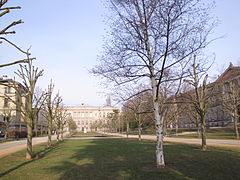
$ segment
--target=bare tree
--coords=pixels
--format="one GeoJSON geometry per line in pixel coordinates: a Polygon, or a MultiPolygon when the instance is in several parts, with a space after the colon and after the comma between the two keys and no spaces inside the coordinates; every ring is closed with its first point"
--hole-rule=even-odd
{"type": "Polygon", "coordinates": [[[163,83],[167,81],[173,81],[181,79],[185,74],[183,68],[187,68],[188,57],[192,54],[204,48],[208,43],[207,38],[215,24],[209,21],[213,20],[209,16],[209,11],[211,8],[203,5],[200,0],[145,0],[110,0],[110,7],[113,13],[110,20],[111,26],[111,31],[106,42],[105,50],[100,61],[101,63],[91,71],[95,74],[100,75],[116,85],[120,85],[135,81],[135,83],[146,82],[150,83],[153,98],[154,120],[155,118],[157,140],[156,151],[156,163],[158,168],[165,166],[163,147],[163,125],[165,112],[161,106],[161,97],[159,94],[163,83]],[[166,74],[169,74],[166,80],[166,74]]]}
{"type": "Polygon", "coordinates": [[[152,103],[148,101],[151,101],[151,94],[147,93],[149,92],[145,92],[140,94],[130,99],[123,104],[123,113],[125,113],[127,118],[128,118],[128,121],[132,122],[136,122],[138,127],[138,140],[141,140],[142,128],[143,125],[147,119],[148,114],[151,113],[152,113],[152,103]]]}
{"type": "Polygon", "coordinates": [[[53,122],[56,116],[55,109],[54,110],[55,103],[58,99],[58,98],[57,94],[53,99],[53,93],[54,85],[52,81],[51,81],[49,85],[48,84],[47,95],[46,100],[44,104],[43,109],[42,115],[47,119],[48,123],[48,146],[51,147],[52,145],[52,138],[53,126],[53,122]]]}
{"type": "Polygon", "coordinates": [[[71,118],[69,119],[68,120],[68,128],[71,136],[72,134],[73,136],[74,131],[75,132],[77,128],[76,122],[71,118]]]}
{"type": "Polygon", "coordinates": [[[5,139],[7,139],[7,135],[8,129],[13,121],[12,110],[10,107],[4,107],[2,115],[3,116],[4,124],[6,130],[5,131],[5,139]]]}
{"type": "MultiPolygon", "coordinates": [[[[16,33],[15,31],[11,31],[10,29],[15,26],[24,22],[21,20],[16,20],[18,21],[14,21],[4,27],[0,29],[0,43],[1,45],[4,41],[5,42],[9,44],[13,47],[15,48],[22,53],[26,55],[31,55],[28,52],[23,50],[18,46],[14,43],[9,40],[5,37],[3,37],[10,34],[14,34],[16,33]]],[[[6,6],[8,2],[8,0],[0,0],[0,17],[4,17],[3,16],[8,14],[12,10],[21,9],[21,7],[19,6],[6,6]]],[[[29,59],[20,59],[22,60],[18,60],[11,62],[3,64],[0,65],[0,68],[20,63],[27,63],[29,60],[29,59]]],[[[30,61],[31,60],[35,59],[34,58],[30,58],[30,61]]]]}
{"type": "Polygon", "coordinates": [[[208,74],[207,76],[206,72],[202,73],[199,73],[203,70],[199,70],[198,72],[199,64],[196,64],[196,55],[194,55],[193,63],[192,68],[193,69],[191,77],[187,80],[184,81],[191,85],[192,85],[194,89],[191,91],[185,93],[185,96],[194,107],[195,110],[199,116],[199,120],[201,125],[201,133],[202,145],[202,149],[205,150],[207,149],[206,138],[206,115],[208,108],[209,96],[210,98],[211,94],[210,89],[207,93],[207,82],[208,74]],[[202,84],[201,82],[202,80],[202,84]]]}
{"type": "Polygon", "coordinates": [[[20,68],[14,73],[22,80],[22,84],[19,83],[13,80],[13,84],[9,84],[9,86],[13,86],[15,90],[16,96],[12,97],[5,94],[5,96],[15,104],[18,111],[20,111],[23,118],[27,125],[27,146],[26,159],[32,159],[33,157],[32,145],[33,129],[33,124],[37,117],[37,115],[43,104],[45,96],[45,95],[44,91],[40,96],[36,96],[35,91],[37,81],[43,74],[43,70],[40,70],[33,65],[31,58],[30,59],[28,54],[27,57],[28,61],[26,65],[21,65],[20,63],[20,68]]]}
{"type": "Polygon", "coordinates": [[[56,128],[57,137],[57,141],[63,140],[63,135],[64,131],[63,133],[64,128],[66,125],[69,118],[69,114],[65,108],[64,107],[62,103],[62,97],[58,94],[55,96],[57,96],[54,109],[55,109],[55,116],[54,120],[56,128]]]}
{"type": "Polygon", "coordinates": [[[238,128],[239,114],[240,96],[240,88],[239,90],[240,85],[238,81],[230,81],[223,86],[225,86],[225,90],[222,99],[223,100],[222,102],[223,110],[228,113],[231,117],[234,124],[234,130],[236,135],[236,139],[239,139],[239,132],[238,128]]]}

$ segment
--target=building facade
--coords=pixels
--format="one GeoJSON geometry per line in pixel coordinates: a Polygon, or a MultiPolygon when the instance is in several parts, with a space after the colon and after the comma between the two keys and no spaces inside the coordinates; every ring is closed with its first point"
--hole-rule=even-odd
{"type": "MultiPolygon", "coordinates": [[[[26,123],[24,118],[20,110],[20,104],[25,102],[25,106],[27,106],[24,95],[25,91],[24,86],[20,83],[10,79],[5,75],[0,78],[0,130],[4,131],[8,130],[9,131],[26,131],[26,123]]],[[[34,130],[46,130],[47,128],[47,122],[45,118],[41,115],[41,112],[39,112],[33,126],[34,130]]]]}
{"type": "Polygon", "coordinates": [[[113,113],[115,109],[116,110],[119,111],[119,108],[109,106],[103,107],[90,106],[83,104],[75,106],[70,106],[66,107],[67,110],[74,122],[76,123],[77,127],[77,131],[81,132],[85,132],[96,131],[102,130],[103,129],[99,126],[98,125],[102,123],[106,123],[108,120],[109,115],[113,113]]]}
{"type": "MultiPolygon", "coordinates": [[[[209,97],[208,100],[208,109],[206,115],[206,123],[207,127],[221,127],[228,126],[232,125],[233,121],[233,120],[230,115],[229,112],[226,111],[226,107],[224,107],[224,100],[223,98],[229,93],[230,93],[229,89],[231,83],[234,83],[234,86],[238,89],[240,89],[240,67],[238,66],[234,66],[231,62],[229,66],[214,82],[213,82],[207,85],[207,93],[209,97]]],[[[194,128],[197,126],[196,123],[196,114],[194,118],[194,115],[191,113],[195,111],[193,107],[188,103],[181,103],[177,105],[180,113],[178,119],[179,117],[178,123],[179,121],[179,127],[184,128],[194,128]]],[[[184,92],[183,95],[178,97],[178,101],[185,101],[183,100],[184,92]]],[[[240,114],[240,109],[239,107],[238,113],[240,114]]],[[[240,103],[239,106],[240,108],[240,103]]]]}

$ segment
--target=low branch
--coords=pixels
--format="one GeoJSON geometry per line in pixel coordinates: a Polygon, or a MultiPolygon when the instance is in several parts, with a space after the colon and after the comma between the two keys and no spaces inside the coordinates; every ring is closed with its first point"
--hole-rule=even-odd
{"type": "Polygon", "coordinates": [[[23,63],[27,63],[32,60],[35,60],[37,58],[28,58],[30,59],[25,59],[19,60],[9,63],[0,65],[0,68],[13,65],[16,64],[23,63]]]}
{"type": "Polygon", "coordinates": [[[17,49],[21,52],[29,56],[30,55],[32,55],[27,51],[25,51],[23,50],[15,44],[8,40],[8,39],[1,37],[0,36],[0,40],[4,40],[5,41],[16,48],[17,49]]]}

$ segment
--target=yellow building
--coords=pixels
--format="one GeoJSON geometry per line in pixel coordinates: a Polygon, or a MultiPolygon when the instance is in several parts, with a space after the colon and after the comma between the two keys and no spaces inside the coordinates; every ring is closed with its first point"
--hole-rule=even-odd
{"type": "MultiPolygon", "coordinates": [[[[0,130],[6,130],[6,128],[9,130],[26,131],[26,124],[22,115],[21,114],[20,109],[20,105],[22,101],[24,104],[24,93],[26,92],[23,85],[20,83],[8,78],[6,75],[5,75],[0,78],[0,130]],[[10,122],[9,125],[8,124],[7,126],[8,122],[10,122]],[[17,92],[16,88],[18,88],[17,92]],[[20,103],[15,103],[18,102],[20,103]]],[[[35,122],[34,123],[34,130],[46,130],[47,128],[47,122],[45,118],[39,113],[35,122]]]]}

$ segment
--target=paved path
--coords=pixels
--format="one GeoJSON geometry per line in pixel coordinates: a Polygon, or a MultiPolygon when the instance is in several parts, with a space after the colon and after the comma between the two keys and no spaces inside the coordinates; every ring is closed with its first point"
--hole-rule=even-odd
{"type": "MultiPolygon", "coordinates": [[[[215,146],[228,147],[236,147],[240,148],[240,140],[232,140],[214,139],[207,139],[207,145],[215,146]]],[[[188,143],[186,144],[201,144],[201,139],[180,138],[168,137],[164,137],[164,141],[167,142],[188,143]]],[[[142,139],[152,140],[156,140],[156,136],[150,135],[142,135],[142,139]]],[[[118,136],[123,137],[127,138],[125,134],[113,133],[107,133],[105,134],[118,136]]],[[[138,138],[138,135],[130,135],[127,137],[132,138],[138,138]]]]}
{"type": "MultiPolygon", "coordinates": [[[[26,139],[24,140],[12,141],[10,142],[0,143],[0,158],[15,152],[22,150],[26,148],[27,141],[26,139]]],[[[33,138],[33,145],[39,144],[47,142],[47,137],[35,137],[37,138],[33,138]]],[[[54,135],[53,137],[52,135],[52,140],[56,140],[56,135],[54,135]]]]}

